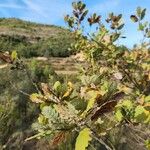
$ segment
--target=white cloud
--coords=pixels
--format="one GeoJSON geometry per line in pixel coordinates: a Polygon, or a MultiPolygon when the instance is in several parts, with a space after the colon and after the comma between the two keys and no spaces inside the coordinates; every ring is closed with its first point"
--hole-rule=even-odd
{"type": "Polygon", "coordinates": [[[14,4],[0,4],[0,8],[9,8],[18,9],[22,9],[24,7],[14,4]]]}
{"type": "Polygon", "coordinates": [[[33,2],[34,1],[28,0],[22,0],[26,6],[25,6],[27,10],[28,8],[28,11],[31,11],[41,16],[42,17],[47,17],[47,15],[43,8],[41,4],[40,3],[39,4],[37,0],[33,2]]]}
{"type": "Polygon", "coordinates": [[[70,0],[43,0],[45,1],[41,0],[6,0],[2,2],[0,0],[0,12],[3,16],[12,16],[27,20],[31,21],[47,23],[54,24],[62,20],[64,15],[70,12],[71,9],[70,0]],[[7,15],[6,14],[7,11],[7,15]]]}
{"type": "Polygon", "coordinates": [[[34,2],[31,0],[22,0],[24,3],[27,10],[28,8],[28,11],[26,11],[22,12],[21,17],[22,18],[28,20],[32,20],[36,21],[36,20],[40,22],[48,22],[53,24],[57,22],[62,19],[63,19],[63,16],[71,10],[70,3],[66,2],[65,1],[65,0],[60,1],[58,0],[52,1],[54,0],[45,0],[44,2],[41,0],[34,0],[34,2]]]}

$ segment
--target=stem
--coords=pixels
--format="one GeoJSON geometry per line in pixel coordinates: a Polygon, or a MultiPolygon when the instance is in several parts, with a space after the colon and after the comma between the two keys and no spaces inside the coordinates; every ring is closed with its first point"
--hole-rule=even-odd
{"type": "Polygon", "coordinates": [[[87,124],[84,124],[92,131],[93,137],[96,141],[97,140],[100,144],[104,145],[107,150],[113,150],[110,146],[105,143],[93,129],[87,124]]]}
{"type": "Polygon", "coordinates": [[[41,93],[37,85],[33,80],[29,71],[26,65],[25,64],[24,65],[22,61],[23,67],[27,76],[31,82],[33,86],[34,86],[38,93],[41,93]]]}

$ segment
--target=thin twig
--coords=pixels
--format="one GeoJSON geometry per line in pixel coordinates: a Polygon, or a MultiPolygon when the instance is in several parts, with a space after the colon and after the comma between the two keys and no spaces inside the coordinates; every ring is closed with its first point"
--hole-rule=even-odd
{"type": "Polygon", "coordinates": [[[14,89],[17,89],[15,90],[21,93],[26,96],[30,97],[30,94],[27,93],[21,90],[15,86],[14,85],[10,80],[9,82],[12,86],[14,89]]]}
{"type": "Polygon", "coordinates": [[[114,150],[112,148],[105,143],[93,129],[87,124],[84,124],[92,131],[93,137],[93,138],[106,147],[107,150],[114,150]]]}

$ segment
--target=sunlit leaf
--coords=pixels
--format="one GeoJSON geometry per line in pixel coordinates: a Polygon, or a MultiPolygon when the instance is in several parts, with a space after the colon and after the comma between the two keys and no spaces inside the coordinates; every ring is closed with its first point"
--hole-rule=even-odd
{"type": "Polygon", "coordinates": [[[35,103],[43,103],[44,102],[44,98],[43,95],[36,93],[34,93],[30,95],[30,100],[35,103]]]}
{"type": "Polygon", "coordinates": [[[55,86],[53,86],[55,91],[59,91],[61,87],[61,83],[58,81],[56,81],[54,85],[55,86]]]}
{"type": "Polygon", "coordinates": [[[85,129],[81,130],[76,140],[75,149],[76,150],[86,150],[86,147],[87,149],[89,142],[92,140],[91,136],[91,132],[89,128],[83,128],[85,129]]]}
{"type": "Polygon", "coordinates": [[[17,52],[16,51],[12,51],[11,56],[11,58],[14,62],[17,58],[17,52]]]}
{"type": "Polygon", "coordinates": [[[150,114],[149,111],[148,111],[142,106],[137,106],[135,110],[135,112],[134,116],[136,120],[136,121],[141,122],[147,122],[147,119],[150,114]]]}
{"type": "Polygon", "coordinates": [[[121,110],[122,109],[119,109],[115,112],[115,116],[116,118],[119,122],[123,120],[123,116],[121,110]]]}

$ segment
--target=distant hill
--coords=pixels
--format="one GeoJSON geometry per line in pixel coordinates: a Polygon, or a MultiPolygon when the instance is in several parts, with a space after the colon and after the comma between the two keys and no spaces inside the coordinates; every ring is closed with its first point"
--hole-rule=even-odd
{"type": "Polygon", "coordinates": [[[71,32],[68,30],[61,27],[56,26],[52,25],[47,25],[35,23],[13,18],[5,19],[7,18],[0,18],[0,50],[3,51],[8,51],[17,50],[20,55],[27,58],[31,57],[42,56],[55,56],[62,57],[69,56],[71,52],[67,50],[70,46],[71,42],[73,42],[73,38],[71,32]]]}

